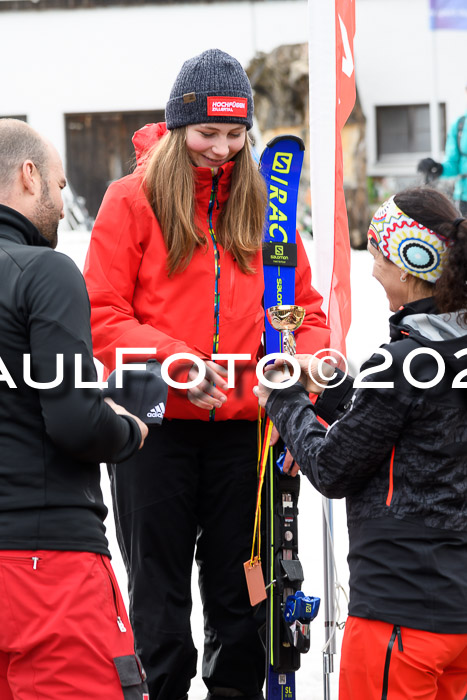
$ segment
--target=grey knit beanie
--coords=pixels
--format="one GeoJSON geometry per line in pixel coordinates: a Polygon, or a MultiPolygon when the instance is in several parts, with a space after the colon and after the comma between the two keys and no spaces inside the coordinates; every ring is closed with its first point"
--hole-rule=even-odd
{"type": "Polygon", "coordinates": [[[248,131],[253,125],[253,101],[251,85],[245,71],[237,60],[228,54],[216,49],[210,49],[186,61],[183,65],[172,88],[166,108],[166,123],[169,130],[186,125],[212,122],[245,124],[248,131]]]}

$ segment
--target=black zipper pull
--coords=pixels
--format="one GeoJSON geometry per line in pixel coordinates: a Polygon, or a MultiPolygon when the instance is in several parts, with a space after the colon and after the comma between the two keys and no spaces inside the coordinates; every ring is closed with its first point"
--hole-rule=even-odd
{"type": "Polygon", "coordinates": [[[213,210],[215,205],[219,206],[217,201],[218,179],[218,174],[212,174],[212,181],[211,194],[210,201],[208,207],[208,214],[211,214],[213,210]]]}
{"type": "Polygon", "coordinates": [[[396,625],[395,630],[396,628],[396,632],[398,643],[398,648],[400,652],[403,652],[404,651],[402,641],[401,631],[400,626],[396,625]]]}

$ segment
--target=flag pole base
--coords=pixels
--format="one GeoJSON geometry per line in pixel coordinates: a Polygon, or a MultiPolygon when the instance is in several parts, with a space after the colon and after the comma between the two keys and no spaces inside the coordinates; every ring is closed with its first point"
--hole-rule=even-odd
{"type": "Polygon", "coordinates": [[[324,693],[324,700],[330,700],[331,698],[330,678],[330,674],[334,672],[334,653],[323,652],[323,671],[324,693]]]}

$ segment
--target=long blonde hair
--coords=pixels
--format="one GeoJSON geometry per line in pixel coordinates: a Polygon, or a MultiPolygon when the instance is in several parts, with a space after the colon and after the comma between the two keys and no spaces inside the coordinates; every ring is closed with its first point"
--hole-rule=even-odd
{"type": "MultiPolygon", "coordinates": [[[[197,246],[208,247],[204,233],[195,224],[195,170],[190,161],[185,143],[186,127],[171,130],[156,146],[148,158],[143,182],[147,198],[161,227],[168,254],[167,264],[169,276],[187,267],[197,246]]],[[[235,165],[233,169],[230,196],[219,216],[216,226],[216,239],[236,260],[242,272],[252,274],[256,271],[251,265],[252,256],[261,248],[267,200],[266,186],[253,161],[247,136],[244,146],[235,157],[235,165]]]]}

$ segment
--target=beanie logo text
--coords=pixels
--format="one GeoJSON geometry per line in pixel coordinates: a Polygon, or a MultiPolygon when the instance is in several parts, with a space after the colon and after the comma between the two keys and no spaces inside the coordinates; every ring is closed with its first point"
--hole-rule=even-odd
{"type": "Polygon", "coordinates": [[[208,116],[230,116],[247,118],[247,98],[240,97],[220,96],[213,96],[211,97],[207,97],[207,112],[208,116]]]}

